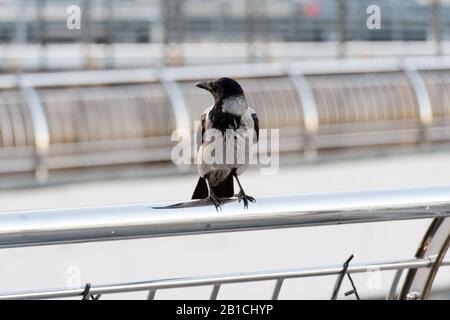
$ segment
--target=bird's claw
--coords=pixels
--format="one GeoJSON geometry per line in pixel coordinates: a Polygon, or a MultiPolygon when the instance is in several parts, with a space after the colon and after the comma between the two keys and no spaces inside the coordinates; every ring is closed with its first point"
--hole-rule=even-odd
{"type": "Polygon", "coordinates": [[[249,201],[253,203],[257,202],[256,201],[254,197],[246,195],[244,192],[240,191],[238,195],[238,198],[239,204],[242,200],[244,204],[244,209],[248,209],[248,203],[249,201]]]}
{"type": "Polygon", "coordinates": [[[220,199],[220,198],[215,195],[210,195],[208,198],[208,200],[212,202],[215,207],[217,212],[221,211],[221,207],[224,203],[224,201],[220,199]]]}

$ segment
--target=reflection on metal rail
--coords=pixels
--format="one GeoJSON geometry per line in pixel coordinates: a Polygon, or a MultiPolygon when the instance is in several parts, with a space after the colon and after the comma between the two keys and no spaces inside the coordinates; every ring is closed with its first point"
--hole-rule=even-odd
{"type": "MultiPolygon", "coordinates": [[[[158,237],[294,227],[333,225],[350,223],[388,221],[427,218],[435,218],[414,260],[399,260],[382,263],[370,263],[363,265],[350,265],[347,272],[363,272],[374,266],[384,270],[410,270],[402,292],[401,298],[427,298],[435,276],[439,267],[450,263],[445,257],[450,241],[450,187],[430,187],[428,188],[311,194],[274,197],[262,197],[247,210],[243,210],[242,205],[231,199],[226,202],[222,211],[219,215],[212,206],[202,201],[193,201],[176,204],[141,204],[122,206],[6,212],[0,214],[0,247],[4,248],[98,241],[120,240],[138,238],[158,237]],[[413,271],[418,268],[430,268],[426,273],[417,272],[422,278],[416,279],[413,271]],[[410,293],[411,282],[415,291],[410,293]]],[[[90,293],[95,294],[149,290],[148,297],[154,298],[157,289],[191,286],[213,285],[212,298],[217,298],[221,285],[225,283],[267,280],[277,280],[272,297],[277,299],[284,279],[301,277],[340,274],[342,266],[316,268],[274,271],[175,279],[92,287],[90,293]]],[[[0,294],[0,298],[50,298],[74,296],[83,294],[83,289],[57,289],[57,290],[0,294]]],[[[395,278],[388,297],[394,299],[399,279],[399,272],[395,278]]]]}

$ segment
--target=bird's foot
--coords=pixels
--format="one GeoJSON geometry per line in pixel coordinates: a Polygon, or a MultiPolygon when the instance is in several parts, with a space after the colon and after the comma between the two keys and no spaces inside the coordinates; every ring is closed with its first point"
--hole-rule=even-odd
{"type": "Polygon", "coordinates": [[[248,209],[248,203],[249,201],[253,203],[257,202],[256,201],[255,198],[245,194],[242,190],[241,190],[238,195],[239,202],[243,201],[244,205],[244,209],[248,209]]]}
{"type": "Polygon", "coordinates": [[[213,194],[211,194],[207,199],[207,200],[212,202],[213,203],[215,207],[217,212],[221,211],[221,207],[224,203],[224,201],[220,199],[220,198],[213,194]]]}

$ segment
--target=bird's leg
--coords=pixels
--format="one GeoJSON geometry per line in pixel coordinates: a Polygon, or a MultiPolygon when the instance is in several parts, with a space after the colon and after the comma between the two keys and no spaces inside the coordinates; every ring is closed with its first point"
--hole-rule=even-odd
{"type": "Polygon", "coordinates": [[[248,201],[252,202],[252,203],[256,202],[255,198],[247,195],[246,194],[244,191],[238,178],[238,176],[236,172],[233,173],[233,174],[239,186],[240,190],[238,194],[238,196],[239,202],[243,201],[244,205],[244,209],[247,209],[248,207],[248,201]]]}
{"type": "Polygon", "coordinates": [[[219,209],[221,210],[221,204],[222,206],[224,202],[218,197],[214,194],[214,193],[207,177],[205,177],[206,182],[207,184],[209,196],[208,196],[207,200],[211,201],[214,205],[218,213],[219,209]]]}

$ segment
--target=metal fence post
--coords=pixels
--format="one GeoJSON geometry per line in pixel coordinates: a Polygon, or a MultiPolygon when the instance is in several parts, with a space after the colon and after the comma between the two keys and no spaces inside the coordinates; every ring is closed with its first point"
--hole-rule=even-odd
{"type": "Polygon", "coordinates": [[[441,5],[440,0],[433,0],[432,5],[432,16],[433,30],[435,45],[435,54],[438,55],[442,55],[443,52],[442,47],[442,31],[443,33],[442,18],[441,9],[442,9],[441,5]]]}
{"type": "Polygon", "coordinates": [[[433,121],[433,112],[430,99],[426,85],[423,79],[418,71],[412,66],[408,64],[403,67],[407,78],[412,87],[417,101],[420,124],[420,135],[418,140],[423,143],[428,141],[427,130],[431,125],[433,121]]]}
{"type": "Polygon", "coordinates": [[[338,38],[338,44],[337,52],[339,57],[345,57],[347,53],[347,0],[337,0],[338,2],[337,19],[336,19],[338,26],[337,24],[338,38]]]}
{"type": "Polygon", "coordinates": [[[295,88],[299,99],[301,103],[304,121],[304,131],[305,129],[304,138],[305,139],[304,146],[304,157],[311,162],[317,158],[317,151],[316,138],[319,128],[319,116],[317,108],[317,103],[311,87],[304,75],[298,70],[290,70],[293,68],[289,68],[288,72],[290,80],[295,88]]]}
{"type": "Polygon", "coordinates": [[[48,178],[48,173],[47,160],[49,149],[50,141],[48,125],[45,113],[39,97],[34,88],[21,76],[19,79],[19,87],[24,97],[30,112],[32,120],[34,133],[35,155],[36,159],[35,170],[35,176],[38,183],[45,183],[48,178]]]}
{"type": "Polygon", "coordinates": [[[43,70],[48,67],[48,55],[47,40],[48,42],[47,35],[47,25],[46,6],[47,0],[39,0],[38,5],[37,13],[39,21],[39,42],[40,46],[39,55],[38,65],[39,69],[43,70]]]}
{"type": "Polygon", "coordinates": [[[81,38],[83,45],[82,47],[84,52],[84,68],[88,69],[92,67],[90,48],[91,40],[91,34],[92,30],[91,25],[91,19],[90,14],[91,8],[91,1],[87,0],[83,0],[82,5],[82,17],[83,25],[81,29],[81,38]]]}
{"type": "Polygon", "coordinates": [[[19,0],[21,1],[17,1],[17,12],[15,36],[14,42],[16,43],[20,43],[21,44],[26,43],[28,37],[27,36],[27,20],[26,16],[27,6],[27,2],[24,0],[19,0]]]}
{"type": "Polygon", "coordinates": [[[113,68],[116,64],[115,58],[114,41],[114,24],[115,6],[116,0],[104,0],[104,6],[106,9],[106,18],[107,18],[105,31],[106,29],[105,43],[106,51],[106,60],[105,64],[106,68],[113,68]]]}
{"type": "Polygon", "coordinates": [[[255,15],[254,10],[256,10],[254,4],[252,0],[245,0],[245,13],[246,31],[247,53],[247,59],[249,63],[254,62],[256,57],[255,48],[255,39],[256,41],[255,32],[255,15]]]}

